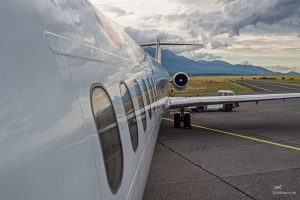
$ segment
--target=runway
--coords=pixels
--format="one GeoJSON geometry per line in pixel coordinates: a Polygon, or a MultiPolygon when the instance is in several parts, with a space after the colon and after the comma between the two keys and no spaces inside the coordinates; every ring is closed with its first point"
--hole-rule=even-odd
{"type": "Polygon", "coordinates": [[[275,83],[270,81],[260,80],[236,80],[238,81],[233,81],[239,84],[244,85],[251,88],[255,91],[259,92],[276,93],[286,93],[299,92],[300,90],[300,85],[283,83],[275,83]]]}
{"type": "MultiPolygon", "coordinates": [[[[207,199],[211,200],[226,199],[300,199],[300,114],[300,99],[290,99],[292,100],[261,102],[257,105],[253,103],[241,104],[240,108],[230,113],[217,111],[200,113],[192,113],[192,123],[196,125],[191,129],[174,129],[172,121],[163,119],[144,196],[144,200],[153,199],[207,199]]],[[[271,93],[287,92],[282,86],[291,87],[289,92],[300,92],[300,87],[259,81],[246,81],[246,83],[272,91],[271,93]]],[[[172,115],[166,115],[165,118],[172,119],[172,115]]]]}

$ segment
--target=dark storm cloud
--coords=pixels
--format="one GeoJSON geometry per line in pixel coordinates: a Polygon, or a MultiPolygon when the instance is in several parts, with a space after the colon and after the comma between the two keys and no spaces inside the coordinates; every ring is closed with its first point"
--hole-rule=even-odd
{"type": "MultiPolygon", "coordinates": [[[[300,28],[300,0],[212,0],[208,1],[198,0],[176,0],[180,3],[188,10],[181,13],[177,17],[172,15],[166,16],[161,16],[159,20],[167,20],[172,21],[172,19],[176,20],[177,18],[184,19],[188,25],[189,21],[202,27],[211,32],[212,36],[224,33],[228,33],[232,36],[240,34],[240,30],[245,28],[250,25],[254,27],[260,24],[264,24],[268,25],[279,24],[283,30],[287,30],[299,32],[300,28]]],[[[197,31],[194,26],[190,27],[192,36],[197,36],[197,31]]]]}
{"type": "Polygon", "coordinates": [[[282,23],[280,24],[293,27],[297,26],[297,23],[296,23],[300,16],[300,0],[263,0],[265,1],[257,0],[235,0],[228,3],[224,8],[224,19],[219,19],[212,32],[213,35],[224,33],[228,33],[231,35],[239,35],[241,29],[242,29],[249,25],[254,25],[255,27],[258,23],[269,24],[282,23]]]}

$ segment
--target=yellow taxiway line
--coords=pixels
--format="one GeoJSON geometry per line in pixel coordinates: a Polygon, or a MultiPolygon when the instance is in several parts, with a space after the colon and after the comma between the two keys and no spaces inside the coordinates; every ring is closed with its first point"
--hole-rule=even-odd
{"type": "MultiPolygon", "coordinates": [[[[259,142],[267,144],[274,145],[280,147],[291,149],[295,150],[300,151],[300,148],[291,146],[269,141],[255,138],[242,135],[234,133],[229,132],[227,131],[219,130],[202,126],[193,124],[190,124],[194,127],[200,128],[203,129],[212,131],[229,135],[242,138],[259,142]]],[[[165,120],[170,121],[175,121],[173,120],[166,118],[162,118],[165,120]]]]}

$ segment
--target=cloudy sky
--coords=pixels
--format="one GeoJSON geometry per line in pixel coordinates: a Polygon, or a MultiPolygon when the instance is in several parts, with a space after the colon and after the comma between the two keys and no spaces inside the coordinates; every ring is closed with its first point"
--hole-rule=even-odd
{"type": "Polygon", "coordinates": [[[141,0],[90,0],[103,13],[122,26],[127,33],[140,43],[151,42],[158,36],[161,41],[168,42],[176,41],[179,42],[195,42],[205,44],[205,48],[199,49],[196,47],[172,47],[172,51],[189,58],[197,60],[201,59],[212,60],[217,59],[236,64],[240,63],[258,65],[266,67],[274,71],[286,72],[292,70],[300,72],[300,0],[161,0],[157,1],[141,0]]]}

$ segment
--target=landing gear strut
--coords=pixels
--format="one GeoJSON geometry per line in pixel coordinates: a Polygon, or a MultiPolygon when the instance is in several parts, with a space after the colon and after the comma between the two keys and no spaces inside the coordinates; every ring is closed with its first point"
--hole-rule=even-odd
{"type": "Polygon", "coordinates": [[[181,124],[181,122],[183,122],[184,128],[191,128],[191,120],[190,113],[188,112],[184,112],[184,108],[182,108],[181,107],[180,112],[176,112],[174,115],[174,127],[176,128],[180,128],[181,124]]]}

